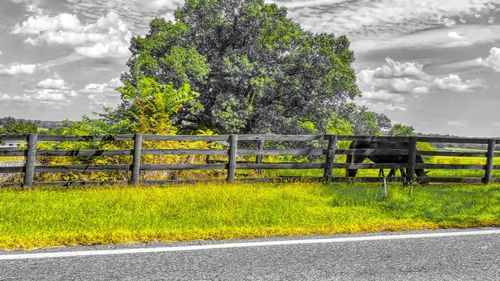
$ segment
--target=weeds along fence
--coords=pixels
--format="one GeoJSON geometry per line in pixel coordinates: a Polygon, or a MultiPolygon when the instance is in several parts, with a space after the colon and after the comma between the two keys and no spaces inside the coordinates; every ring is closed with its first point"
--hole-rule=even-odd
{"type": "Polygon", "coordinates": [[[31,134],[25,136],[12,136],[0,135],[0,142],[11,141],[24,141],[26,146],[16,149],[0,148],[0,174],[5,174],[0,186],[23,186],[27,188],[39,185],[54,185],[119,184],[162,184],[210,180],[239,181],[268,181],[286,179],[297,179],[335,181],[352,180],[345,177],[346,169],[372,170],[353,180],[376,182],[383,180],[375,174],[381,169],[391,169],[404,170],[407,174],[390,180],[399,181],[424,179],[429,182],[446,182],[483,183],[500,182],[500,178],[494,178],[494,170],[500,170],[500,165],[494,165],[495,147],[500,140],[479,138],[407,137],[351,136],[337,135],[228,135],[206,136],[168,135],[150,135],[142,134],[107,136],[59,136],[31,134]],[[382,155],[405,156],[406,162],[392,161],[397,163],[345,163],[346,155],[363,155],[367,156],[382,155]],[[381,141],[402,142],[408,145],[403,149],[349,149],[349,143],[354,140],[363,141],[381,141]],[[441,147],[446,144],[477,144],[480,149],[459,151],[424,149],[419,149],[419,143],[437,144],[441,147]],[[219,178],[206,174],[189,179],[174,173],[184,171],[218,171],[219,178]],[[121,177],[107,179],[87,177],[84,181],[78,174],[91,174],[96,172],[121,173],[121,177]],[[62,149],[65,143],[75,143],[98,144],[85,149],[62,149]],[[2,166],[2,158],[24,159],[23,165],[13,166],[2,166]],[[416,177],[415,173],[417,169],[434,170],[441,172],[422,177],[416,177]],[[72,175],[62,180],[45,180],[58,173],[72,175]],[[108,143],[120,144],[121,149],[103,149],[103,144],[108,143]],[[56,161],[46,161],[51,158],[62,159],[79,159],[79,161],[65,161],[63,166],[56,161]],[[472,158],[480,162],[464,164],[454,159],[472,158]],[[44,144],[59,144],[59,149],[44,149],[44,144]],[[452,159],[447,162],[436,162],[434,157],[446,157],[452,159]],[[448,171],[466,170],[474,172],[454,175],[448,171]],[[179,156],[182,161],[171,161],[164,156],[179,156]],[[85,160],[106,157],[107,161],[91,162],[85,160]],[[416,159],[420,154],[424,159],[424,163],[417,163],[416,159]],[[164,143],[178,143],[166,147],[164,143]],[[190,143],[204,144],[191,147],[190,143]],[[119,161],[112,161],[116,157],[121,157],[119,161]],[[159,157],[160,161],[148,161],[159,157]],[[203,157],[192,158],[196,155],[203,157]]]}

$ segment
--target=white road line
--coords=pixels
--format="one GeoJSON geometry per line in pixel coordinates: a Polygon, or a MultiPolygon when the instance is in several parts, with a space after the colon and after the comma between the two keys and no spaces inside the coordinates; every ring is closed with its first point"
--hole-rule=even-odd
{"type": "Polygon", "coordinates": [[[493,229],[491,230],[467,231],[461,231],[434,233],[403,234],[395,235],[370,236],[356,237],[347,237],[315,239],[291,240],[252,242],[231,243],[200,245],[177,246],[167,247],[145,248],[111,249],[113,250],[94,250],[78,251],[56,252],[37,253],[25,254],[10,254],[0,255],[0,261],[11,260],[39,259],[52,258],[91,256],[118,255],[123,254],[135,254],[152,253],[169,252],[192,251],[201,250],[222,249],[239,248],[293,245],[321,244],[332,243],[390,240],[413,239],[467,236],[480,235],[489,235],[500,234],[500,229],[493,229]]]}

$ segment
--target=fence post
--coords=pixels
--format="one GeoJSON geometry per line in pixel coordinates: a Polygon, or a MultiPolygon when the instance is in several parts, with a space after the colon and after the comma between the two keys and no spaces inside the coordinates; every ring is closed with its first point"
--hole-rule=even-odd
{"type": "MultiPolygon", "coordinates": [[[[265,141],[262,139],[258,140],[257,141],[257,149],[260,153],[261,152],[264,150],[265,145],[265,141]]],[[[263,155],[262,154],[258,154],[257,156],[256,154],[256,164],[262,164],[263,159],[263,155]]],[[[262,174],[262,170],[261,169],[257,169],[257,174],[260,175],[262,174]]]]}
{"type": "Polygon", "coordinates": [[[336,150],[337,136],[338,135],[327,135],[328,142],[328,146],[326,152],[326,158],[324,170],[323,180],[327,181],[331,181],[333,176],[332,174],[333,170],[334,163],[336,150]]]}
{"type": "Polygon", "coordinates": [[[236,161],[237,151],[238,135],[232,134],[229,138],[230,145],[229,150],[229,157],[228,170],[227,181],[232,182],[234,182],[236,177],[236,161]]]}
{"type": "Polygon", "coordinates": [[[35,171],[36,157],[36,146],[38,137],[38,133],[30,133],[27,138],[28,140],[27,148],[25,157],[26,157],[25,169],[24,180],[24,187],[31,188],[33,184],[34,175],[35,171]]]}
{"type": "Polygon", "coordinates": [[[134,134],[134,144],[133,157],[132,170],[130,182],[131,184],[136,185],[139,183],[140,175],[141,158],[142,150],[142,143],[143,135],[141,134],[134,134]]]}
{"type": "Polygon", "coordinates": [[[416,159],[417,146],[416,145],[416,137],[410,137],[409,140],[409,146],[408,157],[407,170],[406,172],[407,176],[406,180],[411,183],[413,181],[415,173],[416,159]]]}
{"type": "Polygon", "coordinates": [[[485,172],[483,182],[485,184],[490,184],[492,181],[493,163],[495,150],[496,140],[494,139],[490,139],[489,141],[488,139],[488,144],[487,159],[485,167],[485,172]]]}

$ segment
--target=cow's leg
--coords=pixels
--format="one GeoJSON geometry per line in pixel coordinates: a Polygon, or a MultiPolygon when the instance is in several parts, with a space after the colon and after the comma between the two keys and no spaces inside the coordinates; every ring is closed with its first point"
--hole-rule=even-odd
{"type": "Polygon", "coordinates": [[[381,177],[385,178],[385,176],[384,169],[379,169],[379,173],[378,176],[381,177]]]}
{"type": "Polygon", "coordinates": [[[390,182],[392,182],[393,181],[396,174],[395,169],[391,168],[387,177],[390,182]]]}
{"type": "Polygon", "coordinates": [[[394,177],[395,175],[395,173],[394,169],[391,168],[388,175],[389,179],[390,177],[394,177]]]}
{"type": "Polygon", "coordinates": [[[406,187],[408,184],[406,176],[406,170],[404,169],[400,169],[401,176],[403,179],[403,187],[406,187]]]}

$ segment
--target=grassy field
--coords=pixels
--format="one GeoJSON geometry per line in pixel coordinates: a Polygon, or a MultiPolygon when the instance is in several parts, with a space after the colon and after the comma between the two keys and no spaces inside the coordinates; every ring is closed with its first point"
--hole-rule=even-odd
{"type": "Polygon", "coordinates": [[[3,162],[8,162],[19,161],[23,161],[24,159],[24,157],[12,156],[4,156],[0,157],[0,163],[3,162]]]}
{"type": "Polygon", "coordinates": [[[28,191],[10,189],[0,191],[0,249],[29,249],[65,245],[84,245],[158,241],[175,241],[201,239],[220,239],[256,237],[388,231],[459,227],[500,226],[500,185],[482,186],[448,185],[416,186],[412,196],[398,184],[389,185],[389,198],[385,199],[379,185],[349,185],[310,183],[282,183],[278,184],[221,184],[175,186],[166,188],[154,187],[96,187],[83,189],[39,188],[28,191]]]}

